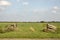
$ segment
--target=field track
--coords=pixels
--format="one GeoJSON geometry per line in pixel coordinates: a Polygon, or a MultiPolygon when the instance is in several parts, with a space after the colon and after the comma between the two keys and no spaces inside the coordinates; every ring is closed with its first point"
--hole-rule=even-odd
{"type": "Polygon", "coordinates": [[[5,38],[4,39],[0,39],[1,40],[60,40],[60,39],[19,39],[13,38],[15,39],[11,39],[7,38],[9,39],[5,38]]]}

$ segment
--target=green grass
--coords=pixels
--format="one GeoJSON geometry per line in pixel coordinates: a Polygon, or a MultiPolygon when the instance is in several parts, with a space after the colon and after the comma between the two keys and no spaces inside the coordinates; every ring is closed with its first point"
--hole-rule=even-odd
{"type": "MultiPolygon", "coordinates": [[[[17,23],[18,29],[18,31],[14,31],[2,33],[0,33],[0,38],[60,38],[60,28],[59,30],[60,26],[60,23],[49,23],[55,25],[58,29],[55,33],[51,32],[43,32],[42,30],[46,25],[46,23],[33,23],[35,22],[30,23],[26,22],[27,23],[23,22],[18,23],[20,22],[17,23]],[[30,30],[30,27],[32,27],[36,30],[34,32],[30,30]]],[[[9,22],[2,23],[1,21],[0,26],[0,28],[4,28],[6,25],[11,24],[13,23],[7,23],[9,22]]]]}

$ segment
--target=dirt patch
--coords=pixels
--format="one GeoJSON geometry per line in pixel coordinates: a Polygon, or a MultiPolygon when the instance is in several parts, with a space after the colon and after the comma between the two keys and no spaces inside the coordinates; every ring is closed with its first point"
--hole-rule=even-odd
{"type": "Polygon", "coordinates": [[[5,39],[0,39],[1,40],[60,40],[60,39],[19,39],[13,38],[15,39],[11,39],[7,38],[9,39],[3,38],[5,39]]]}

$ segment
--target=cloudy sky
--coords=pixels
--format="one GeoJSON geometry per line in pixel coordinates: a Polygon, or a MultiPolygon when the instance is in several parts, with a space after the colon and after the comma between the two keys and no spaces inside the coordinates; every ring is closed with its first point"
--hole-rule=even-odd
{"type": "Polygon", "coordinates": [[[60,0],[0,0],[0,21],[60,21],[60,0]]]}

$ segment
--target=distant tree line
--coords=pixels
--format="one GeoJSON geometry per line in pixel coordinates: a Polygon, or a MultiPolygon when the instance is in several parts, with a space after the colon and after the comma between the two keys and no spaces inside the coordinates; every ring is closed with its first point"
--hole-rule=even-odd
{"type": "Polygon", "coordinates": [[[52,23],[50,22],[56,23],[60,23],[60,21],[39,21],[42,23],[46,23],[47,22],[52,23]]]}

